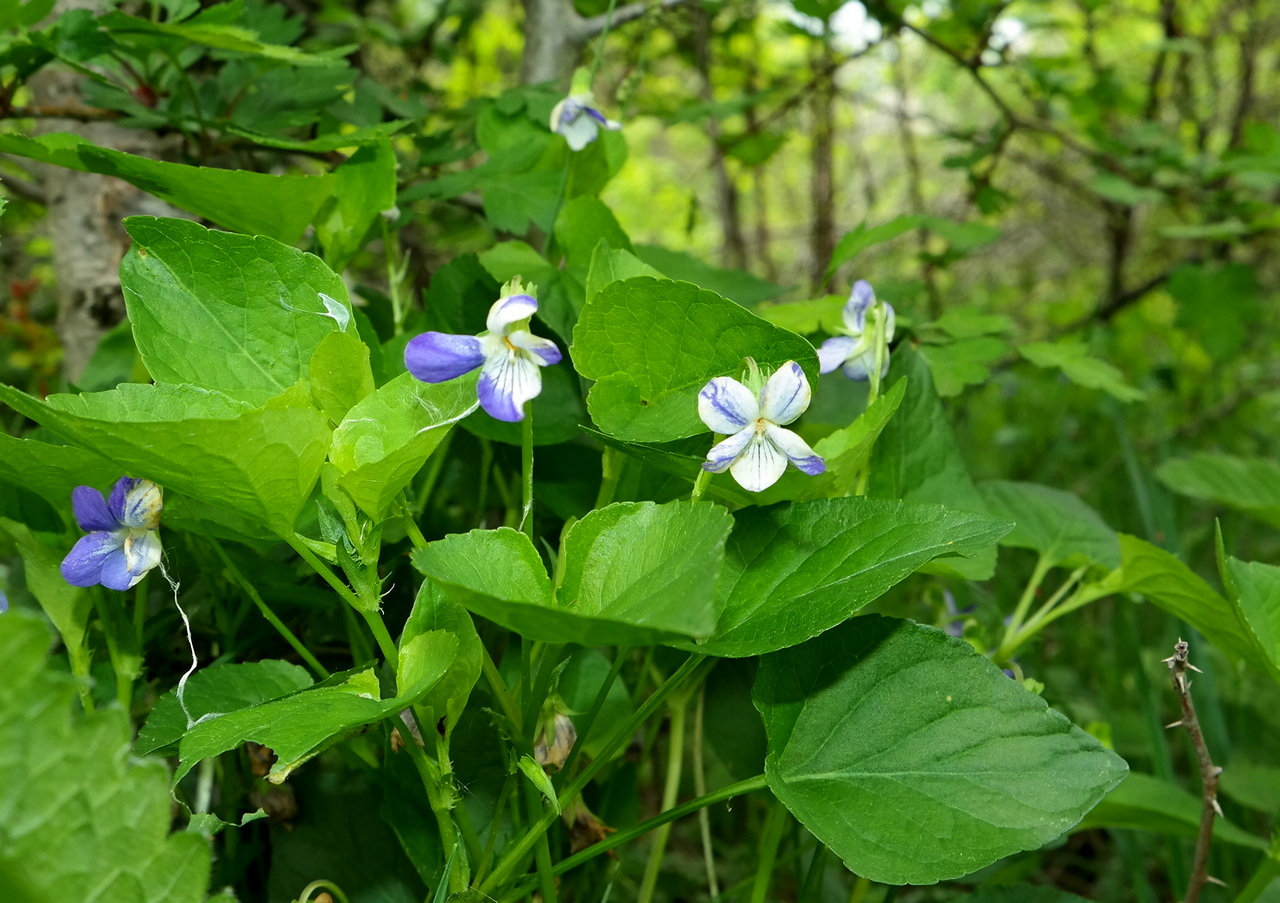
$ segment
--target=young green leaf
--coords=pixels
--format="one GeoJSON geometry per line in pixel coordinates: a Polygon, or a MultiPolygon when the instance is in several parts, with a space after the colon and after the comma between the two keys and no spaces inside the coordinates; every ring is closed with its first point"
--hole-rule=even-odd
{"type": "Polygon", "coordinates": [[[1035,550],[1054,565],[1078,566],[1084,564],[1095,564],[1111,569],[1120,565],[1121,554],[1117,536],[1098,514],[1076,495],[1036,484],[1001,481],[989,481],[978,486],[990,514],[1017,524],[1002,541],[1002,545],[1035,550]]]}

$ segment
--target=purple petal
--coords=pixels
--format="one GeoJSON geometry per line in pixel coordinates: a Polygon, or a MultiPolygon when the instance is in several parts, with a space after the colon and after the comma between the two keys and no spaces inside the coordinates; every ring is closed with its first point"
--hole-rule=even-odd
{"type": "MultiPolygon", "coordinates": [[[[874,353],[870,348],[848,359],[843,368],[844,374],[850,379],[857,381],[865,381],[869,379],[869,374],[874,365],[874,353]]],[[[886,356],[886,370],[887,368],[887,354],[886,356]]]]}
{"type": "Polygon", "coordinates": [[[812,476],[825,472],[825,461],[798,435],[792,431],[769,423],[765,430],[765,434],[778,450],[782,454],[803,473],[812,476]]]}
{"type": "Polygon", "coordinates": [[[730,471],[736,482],[744,489],[751,492],[759,492],[773,485],[781,476],[787,465],[787,458],[769,441],[761,434],[755,433],[743,452],[731,466],[730,471]]]}
{"type": "Polygon", "coordinates": [[[405,349],[404,357],[406,368],[419,380],[429,383],[437,383],[456,378],[480,366],[484,361],[480,340],[473,336],[454,335],[430,331],[417,336],[410,340],[405,349]]]}
{"type": "Polygon", "coordinates": [[[855,339],[845,336],[838,336],[826,340],[817,350],[820,366],[820,373],[825,374],[832,372],[841,366],[853,352],[857,343],[855,339]]]}
{"type": "Polygon", "coordinates": [[[538,311],[538,300],[527,294],[517,294],[501,298],[491,306],[486,322],[487,329],[494,335],[505,336],[511,326],[527,319],[538,311]]]}
{"type": "Polygon", "coordinates": [[[562,354],[554,342],[550,340],[536,336],[526,331],[519,330],[506,337],[511,344],[529,353],[535,358],[533,362],[541,366],[547,366],[559,363],[562,359],[562,354]]]}
{"type": "Polygon", "coordinates": [[[861,334],[865,327],[865,316],[867,311],[875,301],[875,294],[869,283],[865,280],[858,280],[855,284],[843,311],[843,321],[850,334],[856,336],[861,334]]]}
{"type": "Polygon", "coordinates": [[[122,547],[116,554],[107,555],[103,560],[98,581],[106,588],[118,591],[123,591],[130,588],[141,579],[141,574],[133,574],[128,565],[124,552],[122,547]]]}
{"type": "Polygon", "coordinates": [[[118,532],[99,531],[90,533],[79,540],[61,564],[61,573],[68,583],[74,586],[86,587],[100,583],[103,570],[107,562],[118,560],[118,567],[124,568],[123,538],[118,532]]]}
{"type": "Polygon", "coordinates": [[[9,609],[9,603],[6,594],[2,591],[0,591],[0,614],[6,613],[9,609]]]}
{"type": "MultiPolygon", "coordinates": [[[[72,503],[74,516],[81,529],[89,532],[116,529],[121,525],[119,519],[112,511],[101,492],[91,487],[82,485],[72,490],[72,503]]],[[[113,499],[117,493],[113,490],[113,499]]],[[[117,489],[121,483],[117,483],[117,489]]]]}
{"type": "Polygon", "coordinates": [[[811,389],[802,368],[795,361],[787,361],[768,380],[762,390],[760,406],[761,416],[774,424],[786,424],[795,420],[808,408],[811,398],[811,389]]]}
{"type": "Polygon", "coordinates": [[[526,357],[512,353],[505,353],[486,360],[477,388],[478,397],[484,410],[497,420],[516,422],[523,420],[525,403],[538,395],[541,390],[541,374],[538,366],[526,357]]]}
{"type": "Polygon", "coordinates": [[[731,466],[743,452],[756,433],[755,427],[752,423],[714,446],[708,451],[707,460],[701,465],[704,470],[713,473],[722,473],[731,466]]]}
{"type": "Polygon", "coordinates": [[[718,377],[713,379],[700,391],[698,399],[698,413],[705,425],[715,433],[728,435],[735,433],[752,423],[760,416],[759,404],[753,393],[738,380],[728,377],[718,377]]]}
{"type": "Polygon", "coordinates": [[[146,479],[122,478],[113,490],[108,506],[118,517],[121,524],[128,527],[136,527],[154,530],[159,526],[159,519],[163,504],[162,491],[158,485],[146,479]]]}

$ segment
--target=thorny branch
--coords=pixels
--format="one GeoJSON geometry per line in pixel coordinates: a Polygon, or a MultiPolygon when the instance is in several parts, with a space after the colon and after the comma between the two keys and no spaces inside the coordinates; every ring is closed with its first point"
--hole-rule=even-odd
{"type": "Polygon", "coordinates": [[[1182,718],[1166,727],[1184,726],[1192,741],[1202,779],[1203,808],[1195,850],[1192,871],[1183,903],[1197,903],[1205,882],[1221,883],[1207,875],[1207,861],[1215,815],[1223,816],[1217,800],[1218,784],[1223,768],[1213,765],[1189,692],[1188,671],[1200,671],[1188,662],[1189,644],[1180,639],[1174,646],[1174,654],[1162,661],[1169,666],[1173,685],[1182,713],[1182,718]]]}

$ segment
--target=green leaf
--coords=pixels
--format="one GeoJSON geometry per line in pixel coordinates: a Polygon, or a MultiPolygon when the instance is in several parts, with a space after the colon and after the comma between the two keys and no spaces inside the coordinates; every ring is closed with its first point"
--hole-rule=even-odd
{"type": "Polygon", "coordinates": [[[475,391],[476,374],[437,384],[424,383],[404,372],[354,405],[334,432],[329,457],[341,473],[338,483],[365,512],[377,522],[384,517],[392,501],[409,483],[455,424],[478,406],[475,391]]]}
{"type": "Polygon", "coordinates": [[[1135,592],[1166,612],[1189,623],[1220,650],[1232,658],[1247,661],[1280,679],[1280,670],[1260,646],[1239,609],[1218,593],[1175,556],[1136,537],[1120,533],[1119,538],[1122,557],[1122,566],[1096,587],[1099,593],[1135,592]]]}
{"type": "Polygon", "coordinates": [[[172,780],[175,785],[200,761],[235,748],[249,740],[271,748],[278,758],[266,777],[273,783],[281,783],[300,765],[364,727],[397,713],[427,692],[434,681],[442,677],[453,657],[445,648],[456,648],[456,640],[440,630],[420,636],[429,645],[441,643],[438,653],[423,656],[429,666],[414,673],[415,684],[406,688],[406,695],[384,700],[379,699],[379,683],[372,669],[360,672],[340,683],[316,685],[283,698],[223,714],[189,728],[179,743],[179,763],[172,780]]]}
{"type": "MultiPolygon", "coordinates": [[[[291,694],[312,685],[313,681],[307,671],[300,666],[278,660],[264,660],[245,664],[216,664],[197,670],[184,685],[183,701],[193,720],[250,707],[291,694]]],[[[162,751],[166,754],[176,754],[177,744],[188,729],[187,718],[178,699],[176,687],[166,692],[156,703],[134,743],[134,754],[147,755],[162,751]]]]}
{"type": "Polygon", "coordinates": [[[560,813],[559,803],[554,786],[544,770],[533,758],[527,755],[522,755],[517,763],[520,770],[558,814],[560,813]]]}
{"type": "Polygon", "coordinates": [[[787,302],[760,305],[755,311],[759,316],[780,327],[804,335],[820,331],[834,334],[842,329],[842,310],[847,301],[846,296],[829,294],[818,298],[787,302]]]}
{"type": "Polygon", "coordinates": [[[317,215],[315,221],[316,235],[324,249],[325,262],[336,272],[342,272],[363,246],[372,228],[386,211],[394,212],[396,208],[396,158],[389,139],[384,135],[377,140],[361,147],[333,172],[335,180],[333,195],[317,215]]]}
{"type": "MultiPolygon", "coordinates": [[[[590,711],[611,670],[611,660],[598,650],[591,648],[579,648],[566,660],[554,689],[569,710],[570,716],[577,716],[576,723],[581,726],[582,720],[590,711]]],[[[634,707],[623,680],[615,679],[610,686],[600,711],[590,733],[580,736],[584,752],[593,758],[598,756],[615,731],[621,729],[634,713],[634,707]]],[[[625,750],[616,750],[614,756],[625,754],[625,750]]]]}
{"type": "Polygon", "coordinates": [[[1161,464],[1156,471],[1157,478],[1175,492],[1195,498],[1220,503],[1249,514],[1276,526],[1280,526],[1280,464],[1261,458],[1244,458],[1212,453],[1196,453],[1185,458],[1169,460],[1161,464]]]}
{"type": "Polygon", "coordinates": [[[995,543],[1012,525],[986,517],[932,506],[858,498],[838,498],[740,510],[725,552],[725,562],[716,590],[718,621],[712,638],[693,648],[700,652],[730,657],[758,655],[797,645],[841,623],[930,560],[940,556],[971,556],[995,543]]]}
{"type": "Polygon", "coordinates": [[[1229,767],[1222,773],[1220,786],[1224,794],[1242,806],[1272,815],[1280,814],[1280,766],[1240,760],[1233,757],[1229,767]]]}
{"type": "Polygon", "coordinates": [[[193,384],[257,404],[274,397],[309,375],[309,361],[326,334],[349,328],[351,312],[343,282],[317,258],[271,239],[208,230],[187,220],[131,216],[124,224],[134,242],[121,266],[121,282],[136,341],[145,366],[158,383],[193,384]],[[329,295],[331,305],[319,296],[329,295]]]}
{"type": "Polygon", "coordinates": [[[634,248],[637,257],[646,264],[658,270],[667,278],[689,282],[727,298],[744,307],[750,308],[783,294],[785,289],[743,270],[727,269],[710,265],[688,254],[656,245],[639,245],[634,248]]]}
{"type": "Polygon", "coordinates": [[[171,818],[165,766],[160,762],[139,763],[130,756],[131,727],[125,712],[114,706],[86,715],[75,705],[75,685],[46,665],[49,632],[38,619],[12,610],[0,618],[0,891],[6,900],[46,903],[94,900],[126,900],[141,903],[199,903],[205,899],[211,869],[208,842],[193,833],[169,834],[171,818]]]}
{"type": "Polygon", "coordinates": [[[951,397],[961,394],[967,386],[984,384],[990,377],[993,365],[1010,352],[1010,346],[1004,340],[988,337],[978,337],[942,344],[921,344],[917,350],[929,365],[938,393],[942,397],[951,397]]]}
{"type": "Polygon", "coordinates": [[[290,244],[298,240],[334,187],[334,176],[271,175],[239,170],[234,171],[157,161],[93,145],[79,136],[67,133],[50,133],[35,139],[17,135],[0,135],[0,151],[80,171],[115,176],[178,207],[233,231],[269,237],[290,244]]]}
{"type": "Polygon", "coordinates": [[[985,888],[975,893],[955,898],[958,903],[1087,903],[1087,899],[1052,887],[1025,885],[985,888]]]}
{"type": "Polygon", "coordinates": [[[1068,380],[1087,388],[1100,389],[1123,403],[1146,399],[1147,393],[1126,383],[1122,373],[1110,364],[1089,355],[1086,345],[1079,342],[1034,342],[1019,346],[1018,351],[1027,360],[1039,367],[1047,369],[1059,369],[1068,380]]]}
{"type": "Polygon", "coordinates": [[[323,412],[331,424],[340,424],[353,406],[375,391],[375,382],[371,367],[369,347],[353,332],[333,331],[324,336],[311,357],[308,368],[312,398],[315,406],[323,412]]]}
{"type": "Polygon", "coordinates": [[[1015,527],[1002,541],[1002,545],[1035,550],[1052,565],[1074,567],[1092,563],[1112,570],[1120,565],[1121,553],[1117,536],[1095,511],[1075,495],[1038,484],[1001,481],[988,481],[979,486],[987,510],[993,515],[1015,523],[1015,527]]]}
{"type": "Polygon", "coordinates": [[[697,413],[697,394],[713,376],[739,375],[744,357],[753,356],[764,369],[772,370],[793,359],[803,367],[812,384],[817,378],[817,355],[806,340],[772,325],[718,295],[687,283],[636,277],[609,285],[588,301],[574,330],[572,353],[579,374],[596,381],[588,396],[588,407],[600,430],[622,439],[638,441],[665,441],[707,432],[697,413]]]}
{"type": "Polygon", "coordinates": [[[396,675],[397,697],[406,704],[419,703],[428,692],[433,689],[450,669],[456,659],[460,638],[449,630],[430,630],[416,635],[399,645],[399,665],[396,675]]]}
{"type": "Polygon", "coordinates": [[[584,645],[647,645],[666,640],[697,638],[713,628],[712,589],[732,520],[724,509],[710,503],[678,502],[662,505],[646,502],[616,504],[594,511],[568,529],[562,546],[562,583],[554,593],[538,555],[526,536],[508,528],[449,536],[413,553],[413,562],[420,571],[440,583],[446,593],[472,611],[532,639],[557,643],[574,642],[584,645]]]}
{"type": "Polygon", "coordinates": [[[1245,562],[1221,553],[1220,566],[1223,582],[1230,598],[1261,652],[1273,664],[1272,674],[1280,678],[1280,567],[1257,562],[1245,562]]]}
{"type": "Polygon", "coordinates": [[[484,651],[472,618],[462,606],[450,600],[435,584],[428,580],[420,587],[400,639],[401,649],[421,635],[430,631],[445,631],[457,638],[457,653],[448,670],[418,704],[432,709],[437,718],[445,718],[447,727],[452,729],[462,714],[472,690],[481,675],[484,651]]]}
{"type": "Polygon", "coordinates": [[[295,388],[257,408],[219,394],[189,386],[124,384],[113,390],[85,395],[53,395],[43,404],[11,387],[0,385],[0,400],[59,435],[115,462],[125,473],[146,478],[198,500],[242,514],[278,533],[290,533],[297,515],[316,482],[331,437],[321,414],[311,405],[304,389],[295,388]]]}
{"type": "MultiPolygon", "coordinates": [[[[1076,828],[1081,831],[1100,828],[1137,830],[1193,838],[1198,835],[1202,806],[1200,797],[1151,775],[1132,772],[1092,810],[1076,828]]],[[[1222,817],[1215,819],[1213,835],[1217,841],[1260,850],[1268,848],[1265,840],[1244,830],[1222,817]]]]}
{"type": "MultiPolygon", "coordinates": [[[[896,415],[885,426],[872,454],[868,496],[876,498],[900,499],[916,503],[939,504],[958,510],[985,513],[985,505],[970,476],[925,363],[920,355],[907,348],[898,348],[892,356],[888,384],[891,389],[898,380],[907,380],[906,393],[896,415]]],[[[938,565],[944,572],[975,580],[988,579],[995,570],[996,552],[995,547],[968,560],[949,560],[938,565]]]]}
{"type": "Polygon", "coordinates": [[[628,251],[611,248],[602,239],[596,246],[592,255],[585,284],[585,296],[588,300],[594,298],[601,290],[615,282],[638,276],[647,276],[659,279],[666,278],[662,273],[645,263],[628,251]]]}
{"type": "Polygon", "coordinates": [[[556,221],[555,236],[569,267],[586,267],[590,265],[595,251],[602,243],[608,248],[632,252],[632,244],[610,209],[597,198],[589,196],[572,198],[563,205],[556,221]]]}
{"type": "Polygon", "coordinates": [[[864,616],[803,645],[764,657],[752,695],[770,738],[765,772],[770,787],[787,808],[858,875],[885,884],[929,884],[967,874],[1018,851],[1037,849],[1068,830],[1125,776],[1125,763],[965,643],[933,628],[877,616],[864,616]]]}
{"type": "Polygon", "coordinates": [[[1099,173],[1090,180],[1087,186],[1104,198],[1128,206],[1133,206],[1144,203],[1161,203],[1164,199],[1164,195],[1159,189],[1139,186],[1119,175],[1111,173],[1099,173]]]}
{"type": "Polygon", "coordinates": [[[885,223],[869,228],[865,221],[854,229],[844,234],[837,244],[825,274],[824,281],[830,280],[838,267],[851,260],[865,248],[890,240],[921,225],[924,217],[916,214],[899,216],[885,223]]]}
{"type": "Polygon", "coordinates": [[[90,653],[84,649],[87,627],[92,607],[92,597],[86,589],[72,586],[61,576],[60,565],[65,555],[71,551],[72,543],[59,551],[51,547],[24,524],[5,518],[0,518],[0,532],[7,534],[14,544],[23,562],[27,587],[57,630],[74,663],[79,666],[81,656],[87,670],[90,653]]]}
{"type": "Polygon", "coordinates": [[[121,476],[118,466],[97,455],[77,447],[56,445],[31,439],[20,439],[0,431],[0,479],[38,494],[59,510],[70,511],[71,490],[80,485],[106,486],[121,476]]]}

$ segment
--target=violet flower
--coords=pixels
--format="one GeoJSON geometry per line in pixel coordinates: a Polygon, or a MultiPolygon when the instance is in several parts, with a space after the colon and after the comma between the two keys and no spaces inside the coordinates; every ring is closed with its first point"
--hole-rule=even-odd
{"type": "Polygon", "coordinates": [[[621,129],[621,123],[609,119],[593,106],[594,100],[590,92],[572,94],[560,101],[553,109],[550,120],[550,127],[552,131],[563,136],[572,151],[579,151],[597,139],[600,129],[615,130],[621,129]]]}
{"type": "Polygon", "coordinates": [[[489,331],[479,336],[456,335],[430,331],[412,338],[404,351],[405,366],[417,379],[430,383],[439,383],[462,376],[478,367],[482,367],[477,389],[480,405],[495,419],[510,422],[522,421],[524,404],[540,394],[542,384],[540,368],[560,362],[563,356],[553,341],[532,335],[528,330],[529,320],[538,308],[538,302],[517,279],[504,288],[504,294],[490,309],[486,323],[489,331]]]}
{"type": "Polygon", "coordinates": [[[163,502],[161,487],[147,480],[123,477],[115,485],[108,500],[95,488],[81,485],[72,491],[72,505],[77,522],[88,534],[79,540],[61,564],[61,575],[73,586],[85,587],[99,584],[121,592],[135,586],[146,573],[161,562],[162,548],[157,531],[163,502]]]}
{"type": "Polygon", "coordinates": [[[889,365],[889,343],[893,339],[895,328],[895,311],[887,302],[877,302],[873,289],[866,280],[857,280],[842,313],[845,334],[828,339],[817,350],[821,373],[826,374],[842,366],[844,374],[852,380],[866,381],[875,365],[877,321],[882,315],[885,319],[883,332],[882,367],[881,378],[887,373],[889,365]]]}

